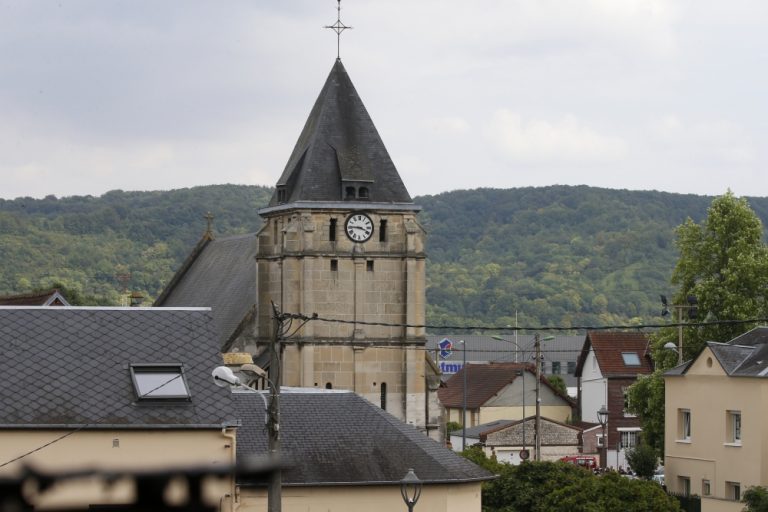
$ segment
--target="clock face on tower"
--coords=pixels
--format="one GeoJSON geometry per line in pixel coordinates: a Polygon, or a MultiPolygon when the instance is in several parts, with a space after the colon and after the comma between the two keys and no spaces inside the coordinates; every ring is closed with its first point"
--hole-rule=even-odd
{"type": "Polygon", "coordinates": [[[348,217],[345,224],[345,230],[347,235],[352,241],[359,242],[365,242],[373,235],[373,222],[366,214],[356,213],[348,217]]]}

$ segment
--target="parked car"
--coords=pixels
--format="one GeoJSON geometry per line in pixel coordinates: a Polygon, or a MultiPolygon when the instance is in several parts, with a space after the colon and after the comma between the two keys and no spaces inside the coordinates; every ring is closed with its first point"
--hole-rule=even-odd
{"type": "Polygon", "coordinates": [[[598,466],[596,457],[592,456],[578,455],[571,456],[566,456],[558,460],[567,463],[576,465],[587,469],[592,470],[596,469],[598,466]]]}

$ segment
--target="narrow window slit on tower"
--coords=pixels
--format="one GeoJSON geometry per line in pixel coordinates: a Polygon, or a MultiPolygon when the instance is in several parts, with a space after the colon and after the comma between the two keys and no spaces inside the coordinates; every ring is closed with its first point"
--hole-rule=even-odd
{"type": "Polygon", "coordinates": [[[330,219],[329,234],[329,241],[336,241],[336,237],[337,219],[333,218],[330,219]]]}
{"type": "Polygon", "coordinates": [[[330,260],[330,270],[334,272],[337,271],[338,271],[338,260],[334,259],[330,260]]]}
{"type": "Polygon", "coordinates": [[[380,388],[380,404],[382,409],[386,410],[387,406],[387,384],[385,383],[381,383],[380,388]]]}
{"type": "Polygon", "coordinates": [[[384,243],[387,239],[387,220],[385,219],[381,219],[380,221],[379,232],[379,241],[384,243]]]}
{"type": "Polygon", "coordinates": [[[372,260],[368,260],[366,261],[366,265],[367,271],[368,271],[372,272],[374,269],[374,261],[372,260]]]}

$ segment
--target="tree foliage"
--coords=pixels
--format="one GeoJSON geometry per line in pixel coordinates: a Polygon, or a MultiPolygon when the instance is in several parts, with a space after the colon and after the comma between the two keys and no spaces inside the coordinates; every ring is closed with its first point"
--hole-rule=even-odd
{"type": "Polygon", "coordinates": [[[550,385],[561,393],[562,395],[567,396],[567,387],[565,382],[563,378],[559,375],[551,375],[547,377],[547,379],[550,385]]]}
{"type": "Polygon", "coordinates": [[[632,480],[611,472],[601,476],[574,465],[557,462],[526,462],[517,466],[498,462],[485,456],[480,448],[472,448],[461,452],[464,456],[495,474],[499,477],[483,485],[483,512],[613,512],[619,510],[629,512],[663,512],[680,510],[677,500],[667,495],[657,483],[643,480],[632,480]]]}
{"type": "Polygon", "coordinates": [[[636,475],[647,480],[651,479],[654,474],[657,467],[659,458],[654,448],[649,444],[645,443],[641,443],[634,448],[627,451],[626,456],[629,466],[636,475]]]}
{"type": "MultiPolygon", "coordinates": [[[[729,192],[714,199],[703,222],[697,224],[689,218],[676,231],[679,256],[670,281],[679,288],[670,306],[676,323],[682,311],[684,320],[689,310],[675,307],[689,305],[688,297],[697,297],[697,321],[718,320],[742,320],[768,317],[768,288],[764,277],[768,274],[768,249],[763,241],[763,225],[745,198],[737,198],[729,192]]],[[[651,337],[651,351],[657,369],[653,374],[640,378],[629,390],[629,409],[640,416],[645,439],[663,457],[664,401],[663,372],[677,364],[678,354],[663,348],[668,341],[678,345],[679,327],[661,329],[651,337]]],[[[691,360],[703,349],[707,341],[727,342],[755,326],[751,324],[734,323],[683,327],[683,360],[691,360]]]]}
{"type": "Polygon", "coordinates": [[[754,486],[748,488],[744,493],[742,500],[746,505],[743,512],[768,512],[768,489],[761,486],[754,486]]]}

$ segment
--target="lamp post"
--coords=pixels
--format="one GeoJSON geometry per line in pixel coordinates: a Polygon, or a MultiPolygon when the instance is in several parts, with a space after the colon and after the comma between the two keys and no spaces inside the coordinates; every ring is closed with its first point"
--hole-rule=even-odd
{"type": "MultiPolygon", "coordinates": [[[[678,355],[678,365],[683,364],[683,310],[688,310],[688,319],[695,319],[698,315],[698,302],[696,296],[688,296],[687,299],[688,304],[671,305],[671,307],[677,310],[678,314],[678,345],[677,349],[678,355]]],[[[670,306],[665,295],[660,295],[662,306],[662,317],[669,315],[669,308],[670,306]]]]}
{"type": "Polygon", "coordinates": [[[468,371],[466,363],[466,344],[464,340],[460,340],[459,342],[462,346],[463,362],[462,370],[463,378],[463,382],[462,413],[462,451],[466,450],[466,424],[467,392],[467,373],[468,371]]]}
{"type": "Polygon", "coordinates": [[[414,507],[420,496],[422,488],[422,483],[418,478],[412,468],[409,468],[407,473],[401,481],[400,489],[403,500],[407,506],[409,512],[413,512],[414,507]]]}
{"type": "Polygon", "coordinates": [[[602,441],[600,462],[601,470],[606,468],[607,447],[606,428],[609,412],[604,404],[597,412],[598,421],[602,428],[602,441]]]}

